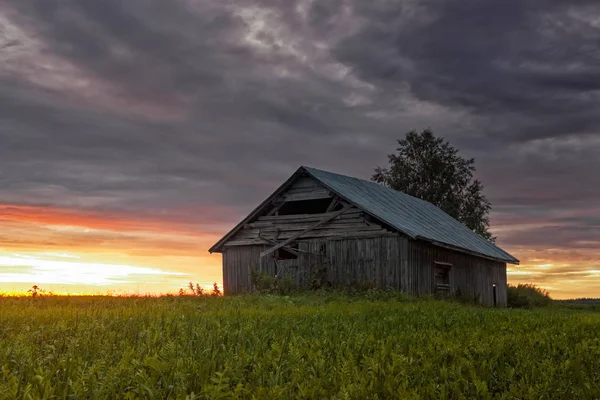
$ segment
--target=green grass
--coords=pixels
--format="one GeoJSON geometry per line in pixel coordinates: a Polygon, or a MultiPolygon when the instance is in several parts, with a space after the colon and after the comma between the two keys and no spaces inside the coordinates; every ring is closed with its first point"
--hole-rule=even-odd
{"type": "Polygon", "coordinates": [[[88,298],[82,297],[0,298],[0,399],[43,398],[103,399],[138,398],[158,399],[299,398],[360,399],[378,398],[441,399],[587,399],[600,398],[600,313],[560,308],[525,310],[488,309],[430,300],[409,301],[399,296],[383,296],[380,300],[338,295],[314,295],[297,297],[247,296],[224,298],[167,297],[163,298],[88,298]]]}

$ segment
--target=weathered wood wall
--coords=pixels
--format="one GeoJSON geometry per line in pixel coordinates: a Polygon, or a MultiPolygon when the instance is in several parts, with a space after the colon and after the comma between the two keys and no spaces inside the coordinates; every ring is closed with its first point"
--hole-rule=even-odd
{"type": "Polygon", "coordinates": [[[317,238],[298,241],[298,259],[286,260],[277,260],[272,256],[260,258],[260,253],[271,245],[265,244],[227,246],[223,254],[223,271],[224,289],[226,294],[234,294],[253,290],[249,271],[256,269],[274,275],[291,277],[297,288],[309,288],[313,282],[322,279],[334,286],[389,287],[417,295],[435,295],[434,268],[436,261],[451,264],[450,275],[450,286],[453,294],[459,289],[465,295],[487,305],[494,305],[493,285],[496,284],[497,306],[506,306],[506,264],[438,247],[426,242],[412,240],[404,236],[387,232],[378,236],[346,238],[342,237],[317,238]]]}

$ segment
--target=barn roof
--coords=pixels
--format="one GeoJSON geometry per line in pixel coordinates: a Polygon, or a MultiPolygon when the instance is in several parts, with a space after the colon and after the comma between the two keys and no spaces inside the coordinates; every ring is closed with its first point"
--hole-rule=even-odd
{"type": "Polygon", "coordinates": [[[436,206],[428,202],[409,195],[383,186],[377,183],[307,167],[300,167],[298,171],[245,219],[210,249],[211,253],[217,249],[245,223],[256,215],[272,198],[280,193],[300,174],[307,173],[343,199],[404,234],[414,239],[426,240],[436,245],[515,264],[520,263],[517,259],[497,246],[471,230],[463,224],[447,214],[436,206]]]}
{"type": "Polygon", "coordinates": [[[377,183],[307,167],[303,167],[308,173],[341,197],[410,237],[416,239],[423,239],[447,245],[505,261],[511,263],[518,263],[517,259],[497,246],[476,233],[431,203],[398,191],[383,186],[377,183]]]}

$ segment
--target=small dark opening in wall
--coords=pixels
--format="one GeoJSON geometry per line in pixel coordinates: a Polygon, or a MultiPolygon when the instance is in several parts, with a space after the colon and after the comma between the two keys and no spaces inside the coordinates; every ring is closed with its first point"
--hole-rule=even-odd
{"type": "MultiPolygon", "coordinates": [[[[284,203],[277,213],[280,215],[310,214],[316,214],[325,213],[333,200],[330,198],[326,198],[322,199],[305,200],[297,201],[292,201],[284,203]]],[[[334,210],[338,210],[342,208],[342,204],[338,204],[334,210]]]]}
{"type": "Polygon", "coordinates": [[[321,243],[319,246],[319,250],[318,254],[322,256],[326,256],[327,254],[327,248],[326,243],[321,243]]]}
{"type": "Polygon", "coordinates": [[[497,285],[495,284],[493,284],[493,302],[495,308],[497,305],[497,285]]]}
{"type": "MultiPolygon", "coordinates": [[[[281,248],[276,251],[276,256],[275,254],[276,259],[281,260],[294,260],[298,258],[298,255],[293,253],[285,248],[281,248]]],[[[293,250],[297,250],[298,248],[298,244],[296,243],[297,244],[292,244],[287,247],[293,250]]]]}

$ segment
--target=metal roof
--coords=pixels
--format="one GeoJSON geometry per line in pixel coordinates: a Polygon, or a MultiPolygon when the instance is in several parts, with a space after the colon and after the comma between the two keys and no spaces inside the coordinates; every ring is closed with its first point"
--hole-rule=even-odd
{"type": "Polygon", "coordinates": [[[517,259],[494,244],[471,230],[436,206],[426,201],[383,186],[377,183],[307,167],[301,167],[299,171],[303,170],[341,197],[357,206],[378,219],[414,239],[424,239],[438,245],[445,245],[450,247],[515,264],[520,263],[517,259]]]}

